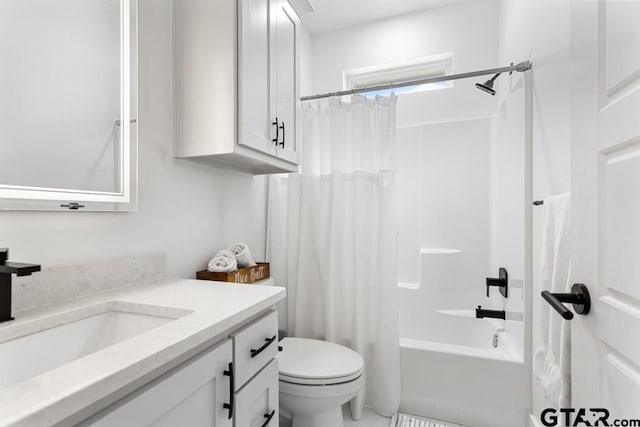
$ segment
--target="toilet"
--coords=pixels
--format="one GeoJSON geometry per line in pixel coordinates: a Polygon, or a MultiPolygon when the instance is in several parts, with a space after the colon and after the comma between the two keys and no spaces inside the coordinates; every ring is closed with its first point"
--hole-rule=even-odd
{"type": "Polygon", "coordinates": [[[291,415],[292,427],[343,427],[342,405],[358,395],[363,383],[363,359],[359,354],[343,346],[334,343],[318,340],[288,337],[279,342],[282,350],[279,354],[279,398],[281,410],[291,415]]]}

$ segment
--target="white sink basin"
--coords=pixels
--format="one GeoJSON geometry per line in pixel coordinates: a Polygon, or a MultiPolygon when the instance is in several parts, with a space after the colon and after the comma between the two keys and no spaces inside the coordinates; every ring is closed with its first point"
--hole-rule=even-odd
{"type": "Polygon", "coordinates": [[[0,390],[86,356],[165,324],[190,312],[187,311],[153,306],[142,306],[113,301],[84,309],[36,320],[30,324],[17,326],[28,332],[0,343],[0,390]]]}

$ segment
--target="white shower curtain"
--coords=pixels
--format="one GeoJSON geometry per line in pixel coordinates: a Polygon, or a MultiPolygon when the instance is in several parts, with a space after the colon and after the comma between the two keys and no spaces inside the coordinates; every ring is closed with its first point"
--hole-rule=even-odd
{"type": "Polygon", "coordinates": [[[315,103],[304,105],[302,137],[302,173],[272,178],[270,188],[268,246],[273,275],[277,284],[286,286],[288,291],[288,335],[329,340],[352,348],[363,356],[365,363],[365,403],[383,415],[395,415],[400,402],[400,366],[398,320],[396,249],[395,172],[396,97],[378,97],[374,100],[355,95],[349,104],[333,98],[323,105],[315,103]]]}

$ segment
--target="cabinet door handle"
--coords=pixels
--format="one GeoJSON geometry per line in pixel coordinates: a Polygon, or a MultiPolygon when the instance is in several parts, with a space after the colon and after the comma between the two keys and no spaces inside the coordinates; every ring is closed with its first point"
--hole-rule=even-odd
{"type": "Polygon", "coordinates": [[[279,143],[280,147],[284,149],[285,145],[286,136],[285,132],[286,130],[285,123],[283,120],[280,128],[282,131],[282,141],[279,143]]]}
{"type": "Polygon", "coordinates": [[[228,365],[228,369],[223,372],[225,376],[230,376],[229,386],[230,398],[230,403],[224,403],[222,408],[229,410],[228,420],[233,418],[235,402],[234,391],[235,388],[234,379],[233,363],[231,361],[228,365]]]}
{"type": "Polygon", "coordinates": [[[270,346],[276,340],[277,336],[275,334],[273,337],[265,339],[266,342],[260,348],[256,349],[252,349],[250,350],[251,358],[253,358],[257,356],[270,346]]]}
{"type": "Polygon", "coordinates": [[[261,427],[265,427],[268,426],[271,420],[274,416],[275,414],[275,410],[272,410],[271,413],[267,414],[264,414],[264,416],[266,419],[266,420],[262,425],[261,427]]]}
{"type": "Polygon", "coordinates": [[[586,315],[589,313],[591,305],[590,295],[586,286],[580,283],[572,284],[571,293],[552,293],[548,291],[542,291],[541,295],[565,320],[573,320],[573,313],[562,303],[571,303],[577,314],[586,315]]]}
{"type": "Polygon", "coordinates": [[[277,145],[279,141],[279,125],[278,118],[276,117],[274,122],[272,122],[272,125],[276,127],[276,135],[275,139],[271,139],[273,140],[271,141],[277,145]]]}

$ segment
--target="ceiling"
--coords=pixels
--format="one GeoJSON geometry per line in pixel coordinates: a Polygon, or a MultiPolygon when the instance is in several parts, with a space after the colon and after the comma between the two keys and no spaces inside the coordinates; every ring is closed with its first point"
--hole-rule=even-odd
{"type": "Polygon", "coordinates": [[[369,22],[431,8],[460,2],[466,0],[302,0],[298,0],[291,3],[301,3],[310,1],[316,12],[302,14],[302,19],[307,29],[311,34],[315,34],[333,31],[350,27],[369,22]]]}

